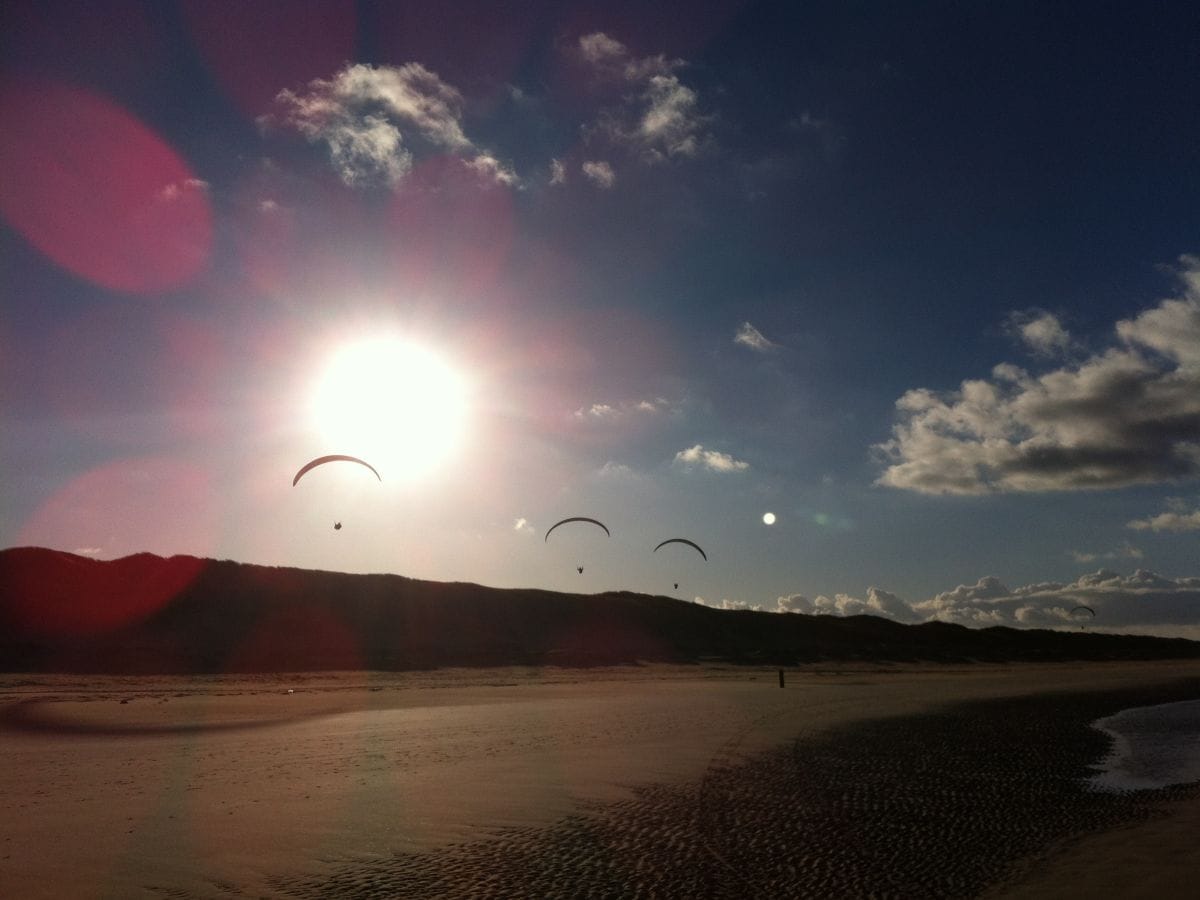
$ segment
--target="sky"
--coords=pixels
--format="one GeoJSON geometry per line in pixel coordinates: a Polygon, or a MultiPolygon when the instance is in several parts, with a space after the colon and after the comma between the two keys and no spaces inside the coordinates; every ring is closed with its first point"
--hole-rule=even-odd
{"type": "Polygon", "coordinates": [[[1200,23],[1192,4],[900,3],[523,3],[518,14],[488,2],[9,2],[0,18],[0,546],[47,546],[107,560],[139,552],[592,593],[620,588],[739,608],[1200,637],[1200,23]],[[357,456],[374,466],[330,462],[291,482],[303,463],[327,453],[357,456]]]}

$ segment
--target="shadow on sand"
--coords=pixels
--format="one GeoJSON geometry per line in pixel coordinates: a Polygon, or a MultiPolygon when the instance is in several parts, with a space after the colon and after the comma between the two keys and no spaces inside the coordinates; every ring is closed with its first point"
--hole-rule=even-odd
{"type": "Polygon", "coordinates": [[[292,715],[287,717],[230,722],[202,722],[198,721],[152,724],[133,724],[105,723],[76,718],[54,708],[63,705],[55,701],[27,700],[0,707],[0,730],[27,733],[67,735],[89,735],[107,737],[146,737],[244,731],[282,726],[325,716],[329,712],[316,712],[292,715]]]}

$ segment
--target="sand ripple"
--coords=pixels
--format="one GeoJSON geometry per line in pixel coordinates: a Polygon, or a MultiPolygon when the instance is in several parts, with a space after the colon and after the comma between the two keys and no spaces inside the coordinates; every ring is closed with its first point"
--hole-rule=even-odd
{"type": "Polygon", "coordinates": [[[320,877],[275,879],[273,889],[294,897],[548,897],[597,898],[714,897],[970,897],[1022,872],[1064,839],[1147,818],[1163,798],[1194,792],[1196,787],[1111,795],[1088,791],[1082,780],[1106,751],[1106,738],[1086,723],[1124,707],[1200,695],[1196,681],[1170,688],[1019,698],[958,705],[936,713],[857,724],[737,763],[735,740],[715,756],[701,784],[639,788],[633,800],[597,806],[548,828],[519,828],[441,850],[340,863],[320,877]]]}

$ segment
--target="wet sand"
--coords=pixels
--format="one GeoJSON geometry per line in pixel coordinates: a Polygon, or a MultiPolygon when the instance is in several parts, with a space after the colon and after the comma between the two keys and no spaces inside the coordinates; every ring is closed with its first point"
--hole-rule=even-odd
{"type": "Polygon", "coordinates": [[[0,823],[0,892],[7,896],[567,897],[920,896],[1065,896],[1045,879],[1063,866],[1108,867],[1135,886],[1154,853],[1113,856],[1103,842],[1154,846],[1195,820],[1196,791],[1187,787],[1122,795],[1088,793],[1079,779],[1106,749],[1106,738],[1086,723],[1127,706],[1200,696],[1200,663],[1126,663],[1030,666],[889,666],[789,671],[787,688],[778,690],[774,671],[653,667],[587,670],[522,669],[169,680],[0,676],[0,791],[11,811],[0,823]]]}

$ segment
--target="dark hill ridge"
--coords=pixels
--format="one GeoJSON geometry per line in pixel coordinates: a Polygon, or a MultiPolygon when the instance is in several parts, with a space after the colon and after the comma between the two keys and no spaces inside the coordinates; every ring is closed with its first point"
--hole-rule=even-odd
{"type": "Polygon", "coordinates": [[[0,550],[0,670],[135,673],[191,673],[357,669],[397,670],[443,666],[558,665],[717,661],[781,665],[820,661],[1017,661],[1200,658],[1200,641],[1002,628],[973,629],[944,623],[904,625],[874,616],[839,617],[718,610],[671,598],[623,592],[586,595],[415,580],[395,575],[361,575],[261,566],[180,556],[166,559],[146,553],[105,562],[37,547],[0,550]]]}

